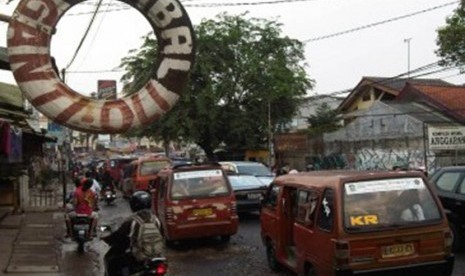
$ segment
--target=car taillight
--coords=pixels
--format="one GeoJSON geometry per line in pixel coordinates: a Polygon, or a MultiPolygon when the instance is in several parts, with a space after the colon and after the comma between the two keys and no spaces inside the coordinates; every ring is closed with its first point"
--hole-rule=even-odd
{"type": "Polygon", "coordinates": [[[174,217],[173,215],[173,211],[172,207],[167,207],[166,210],[165,216],[167,221],[173,221],[174,217]]]}
{"type": "Polygon", "coordinates": [[[451,231],[450,230],[446,230],[443,232],[444,238],[444,243],[445,249],[447,252],[451,252],[453,240],[453,235],[451,231]]]}
{"type": "Polygon", "coordinates": [[[349,244],[349,243],[345,241],[341,241],[337,240],[336,242],[335,240],[335,253],[334,257],[335,261],[335,265],[340,268],[341,266],[345,266],[349,264],[350,251],[349,244]]]}
{"type": "Polygon", "coordinates": [[[237,204],[234,200],[231,204],[231,212],[233,215],[237,214],[237,204]]]}
{"type": "Polygon", "coordinates": [[[168,266],[164,263],[159,263],[156,268],[150,271],[150,275],[162,276],[166,274],[167,271],[168,273],[168,266]]]}

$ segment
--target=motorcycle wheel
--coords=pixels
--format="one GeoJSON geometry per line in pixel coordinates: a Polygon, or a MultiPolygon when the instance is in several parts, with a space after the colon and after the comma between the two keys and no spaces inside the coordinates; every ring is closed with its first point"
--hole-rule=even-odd
{"type": "Polygon", "coordinates": [[[78,241],[78,247],[77,249],[78,253],[82,254],[83,252],[84,254],[84,241],[78,241]]]}

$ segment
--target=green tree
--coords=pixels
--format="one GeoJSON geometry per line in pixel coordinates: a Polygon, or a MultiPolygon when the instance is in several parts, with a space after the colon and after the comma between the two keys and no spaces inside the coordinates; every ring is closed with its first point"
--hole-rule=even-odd
{"type": "Polygon", "coordinates": [[[339,117],[337,112],[334,108],[333,110],[327,103],[323,103],[317,107],[315,114],[308,117],[307,121],[309,124],[309,132],[312,134],[317,135],[336,130],[340,127],[339,117]]]}
{"type": "Polygon", "coordinates": [[[446,65],[454,65],[461,66],[465,64],[465,1],[462,0],[458,7],[451,16],[446,19],[446,26],[442,27],[437,30],[438,35],[436,41],[439,48],[436,53],[441,59],[441,64],[446,65]]]}
{"type": "MultiPolygon", "coordinates": [[[[147,135],[165,141],[183,140],[196,143],[204,150],[208,157],[212,157],[214,149],[223,144],[231,149],[264,147],[267,143],[268,131],[268,110],[270,109],[271,126],[274,132],[282,125],[288,123],[296,112],[302,97],[312,86],[312,82],[307,76],[305,69],[303,44],[297,40],[281,36],[281,23],[255,18],[246,18],[247,14],[232,16],[222,13],[214,19],[204,20],[195,28],[197,46],[196,59],[188,87],[174,108],[159,120],[140,131],[138,135],[147,135]]],[[[122,79],[129,92],[135,91],[144,84],[151,72],[146,69],[151,68],[156,56],[155,42],[152,34],[144,38],[144,42],[141,48],[132,52],[123,60],[122,65],[127,72],[122,79]]]]}

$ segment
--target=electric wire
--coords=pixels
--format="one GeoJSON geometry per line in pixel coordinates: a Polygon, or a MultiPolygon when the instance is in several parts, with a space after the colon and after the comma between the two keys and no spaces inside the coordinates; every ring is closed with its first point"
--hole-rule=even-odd
{"type": "Polygon", "coordinates": [[[354,28],[330,34],[317,37],[304,40],[301,42],[306,43],[313,42],[339,36],[355,32],[370,28],[392,22],[411,17],[428,12],[445,7],[455,4],[459,3],[461,1],[454,1],[426,9],[415,12],[408,14],[395,17],[380,21],[361,26],[354,28]]]}
{"type": "MultiPolygon", "coordinates": [[[[104,10],[100,20],[92,37],[88,43],[88,48],[91,48],[94,43],[98,33],[101,27],[102,23],[109,8],[113,1],[114,0],[109,0],[111,1],[107,4],[106,5],[106,10],[104,10]]],[[[82,57],[81,63],[86,59],[89,52],[87,52],[83,58],[82,57]]],[[[102,4],[101,8],[103,6],[102,4]]]]}
{"type": "Polygon", "coordinates": [[[67,69],[71,66],[78,54],[90,30],[91,26],[92,26],[98,11],[103,0],[100,0],[97,5],[89,23],[84,34],[81,39],[76,50],[75,51],[73,56],[71,60],[65,68],[66,69],[67,69]]]}

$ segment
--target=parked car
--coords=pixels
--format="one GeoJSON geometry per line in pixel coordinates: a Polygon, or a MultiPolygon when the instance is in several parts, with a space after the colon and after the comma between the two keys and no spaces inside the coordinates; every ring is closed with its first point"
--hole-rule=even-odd
{"type": "Polygon", "coordinates": [[[439,197],[445,209],[454,235],[453,248],[454,251],[458,251],[463,245],[465,234],[465,166],[451,166],[441,168],[434,172],[430,179],[435,186],[439,197]]]}
{"type": "Polygon", "coordinates": [[[421,172],[327,171],[310,172],[278,176],[270,185],[264,199],[260,217],[262,239],[265,246],[269,266],[273,270],[279,270],[283,265],[299,275],[352,275],[359,274],[402,275],[451,275],[454,263],[454,256],[451,251],[452,237],[445,213],[436,194],[432,190],[425,176],[421,172]]]}
{"type": "Polygon", "coordinates": [[[232,173],[246,175],[252,175],[258,178],[260,181],[266,185],[269,185],[274,178],[272,171],[268,167],[261,163],[252,161],[223,161],[219,162],[225,171],[232,173]]]}
{"type": "Polygon", "coordinates": [[[154,180],[152,186],[153,211],[160,219],[163,235],[168,245],[180,240],[219,236],[225,243],[238,231],[238,220],[236,200],[231,186],[226,175],[218,163],[211,164],[183,164],[163,169],[158,173],[159,177],[154,180]]]}
{"type": "Polygon", "coordinates": [[[261,207],[261,200],[262,200],[267,188],[267,185],[263,184],[259,179],[254,176],[250,175],[234,174],[228,174],[228,178],[234,192],[236,198],[237,204],[237,209],[238,213],[243,213],[250,212],[259,211],[261,207]]]}
{"type": "Polygon", "coordinates": [[[125,166],[123,179],[121,187],[122,192],[125,197],[130,196],[133,192],[141,190],[145,191],[149,191],[151,187],[149,185],[150,182],[158,177],[158,172],[163,168],[171,166],[171,159],[164,157],[139,157],[138,159],[134,160],[125,166]]]}

